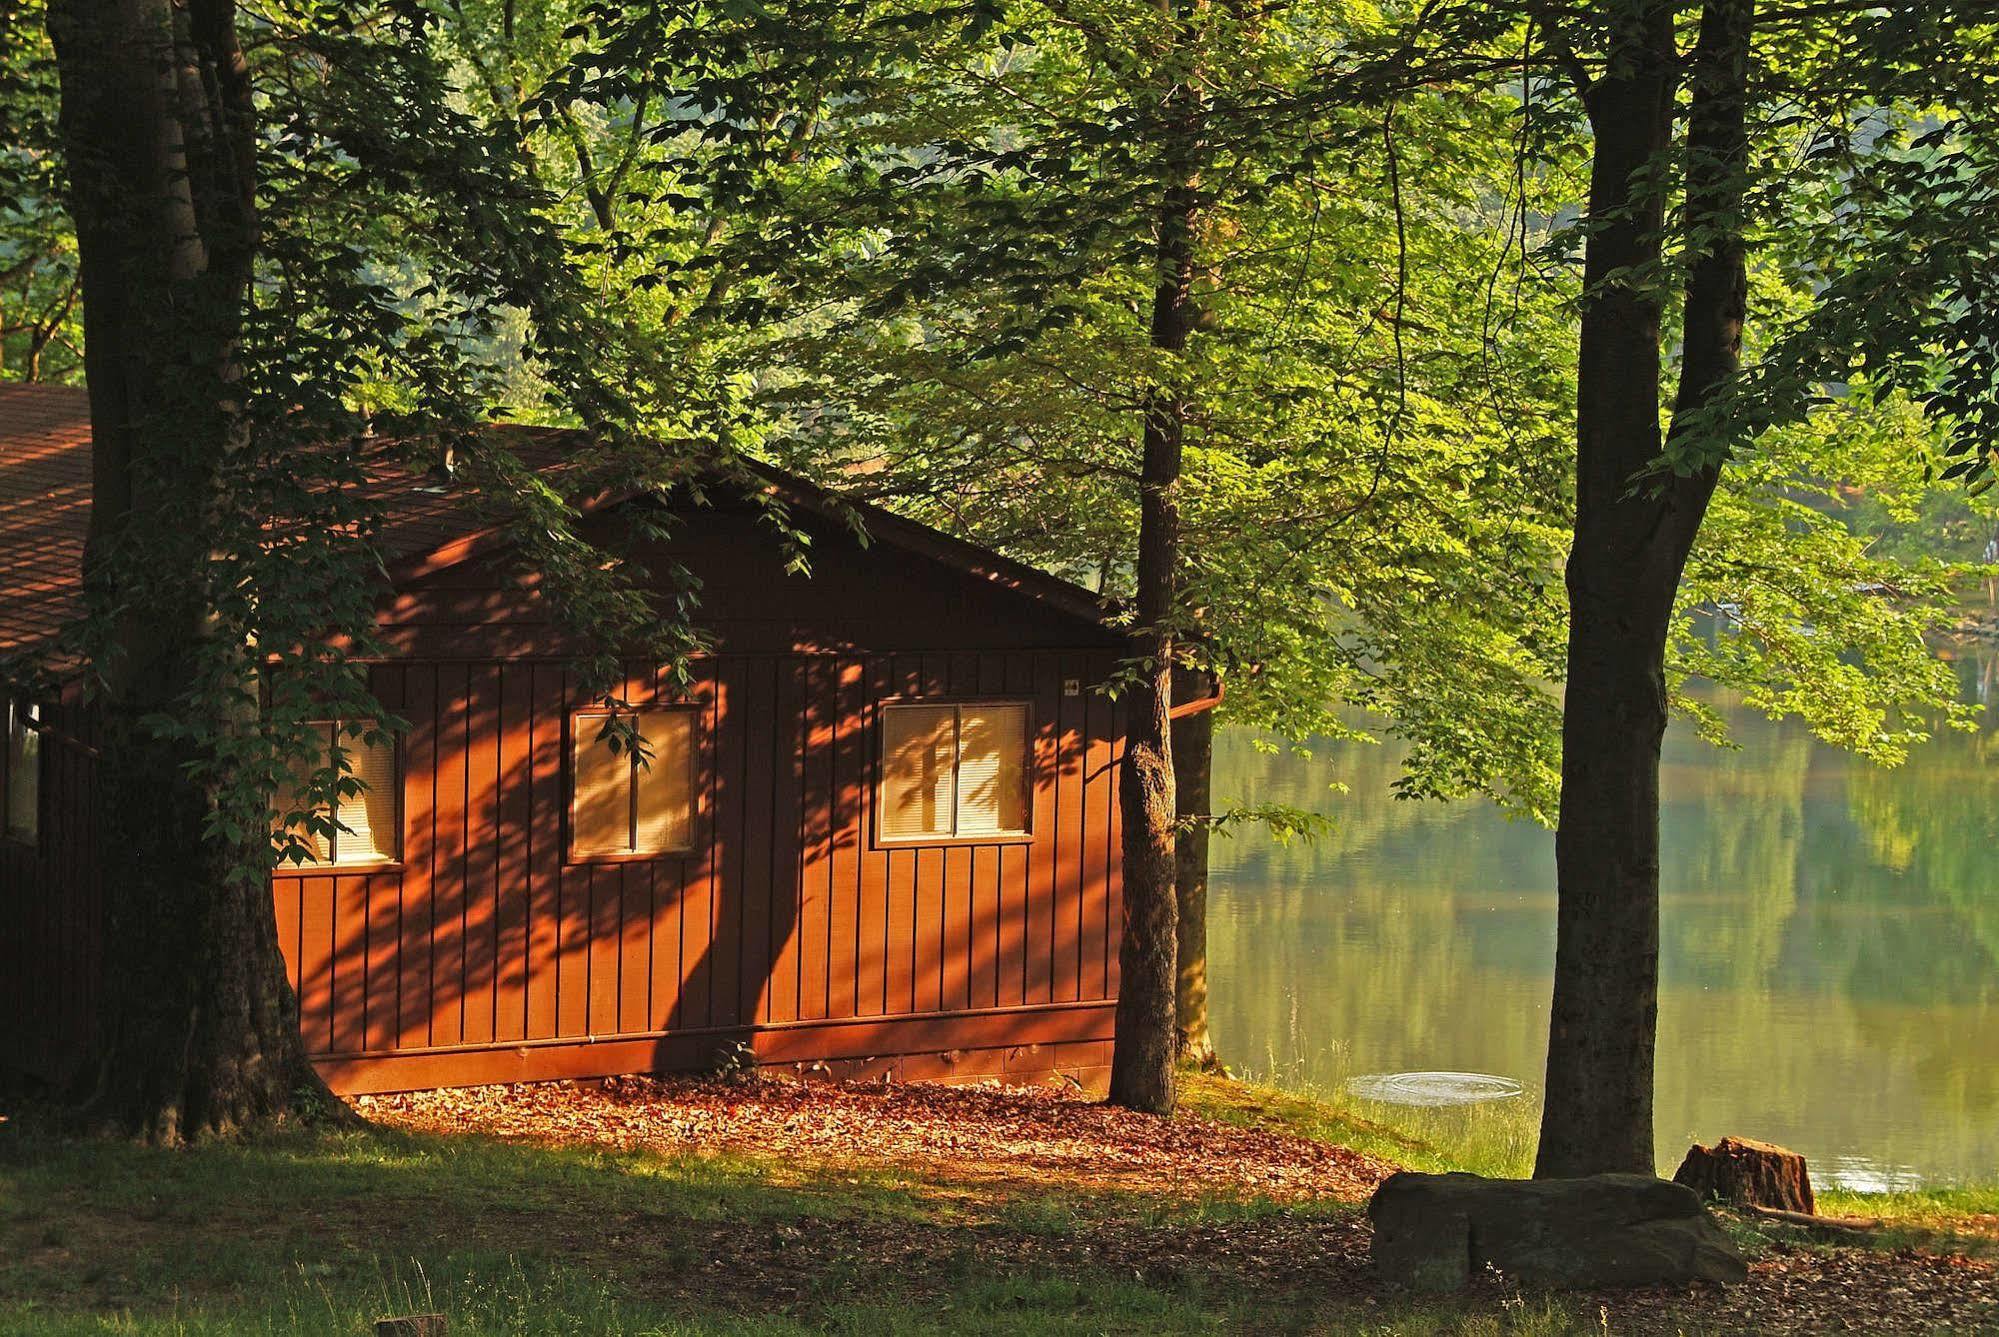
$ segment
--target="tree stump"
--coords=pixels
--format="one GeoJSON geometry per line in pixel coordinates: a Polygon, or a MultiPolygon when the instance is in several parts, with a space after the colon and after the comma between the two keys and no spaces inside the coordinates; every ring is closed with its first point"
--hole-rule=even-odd
{"type": "Polygon", "coordinates": [[[1739,1207],[1755,1207],[1811,1215],[1816,1213],[1815,1199],[1804,1157],[1779,1146],[1748,1139],[1725,1137],[1712,1147],[1693,1145],[1675,1174],[1674,1181],[1693,1189],[1703,1201],[1715,1200],[1739,1207]]]}

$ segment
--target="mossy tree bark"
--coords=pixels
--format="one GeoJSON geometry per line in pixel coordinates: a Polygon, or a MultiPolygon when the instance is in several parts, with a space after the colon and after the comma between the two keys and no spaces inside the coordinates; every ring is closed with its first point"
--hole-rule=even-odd
{"type": "Polygon", "coordinates": [[[1667,717],[1664,651],[1681,574],[1719,477],[1720,455],[1705,457],[1703,412],[1737,369],[1747,299],[1743,237],[1746,71],[1752,0],[1709,0],[1691,65],[1686,160],[1684,331],[1678,392],[1664,442],[1658,427],[1662,362],[1660,268],[1664,253],[1664,187],[1679,63],[1669,0],[1629,0],[1617,10],[1605,71],[1584,96],[1594,135],[1580,351],[1576,528],[1567,574],[1571,608],[1560,822],[1557,835],[1558,939],[1544,1109],[1535,1175],[1552,1178],[1615,1171],[1654,1173],[1652,1108],[1659,944],[1659,758],[1667,717]],[[1662,454],[1677,449],[1686,467],[1658,469],[1662,454]]]}
{"type": "Polygon", "coordinates": [[[105,725],[99,779],[105,930],[99,1045],[86,1107],[93,1120],[168,1143],[236,1128],[283,1113],[301,1090],[323,1099],[327,1093],[304,1056],[266,880],[265,814],[230,799],[188,764],[256,709],[254,653],[217,635],[214,546],[226,460],[243,442],[238,350],[258,239],[254,176],[257,129],[250,79],[229,0],[54,0],[48,13],[61,87],[61,119],[80,262],[94,449],[93,502],[85,565],[92,663],[105,725]],[[199,719],[188,718],[199,701],[236,702],[199,719]]]}

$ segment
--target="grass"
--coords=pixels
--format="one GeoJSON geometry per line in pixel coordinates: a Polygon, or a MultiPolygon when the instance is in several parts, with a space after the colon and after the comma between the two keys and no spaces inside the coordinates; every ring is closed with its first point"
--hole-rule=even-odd
{"type": "Polygon", "coordinates": [[[1976,1187],[1948,1187],[1880,1193],[1860,1193],[1836,1189],[1819,1190],[1816,1194],[1820,1210],[1827,1214],[1876,1217],[1890,1224],[1937,1229],[1960,1227],[1968,1221],[1981,1221],[1999,1230],[1999,1185],[1976,1187]]]}
{"type": "MultiPolygon", "coordinates": [[[[1191,1333],[1249,1330],[1537,1337],[1599,1330],[1558,1302],[1475,1300],[1373,1304],[1366,1297],[1308,1293],[1237,1273],[1226,1244],[1183,1265],[1136,1266],[1115,1256],[1128,1243],[1266,1224],[1350,1207],[1289,1207],[1269,1202],[1073,1193],[932,1182],[927,1176],[858,1168],[811,1168],[769,1160],[517,1145],[478,1137],[294,1130],[172,1153],[119,1142],[60,1139],[19,1123],[0,1124],[0,1333],[50,1335],[366,1334],[383,1314],[438,1311],[460,1334],[1191,1333]]],[[[1189,1105],[1238,1122],[1280,1130],[1339,1129],[1338,1115],[1231,1090],[1226,1082],[1193,1082],[1189,1105]]]]}
{"type": "Polygon", "coordinates": [[[1856,1238],[1855,1242],[1880,1249],[1923,1248],[1988,1259],[1999,1259],[1999,1185],[1942,1187],[1881,1193],[1864,1193],[1828,1188],[1814,1193],[1821,1214],[1878,1219],[1882,1228],[1856,1238]]]}
{"type": "Polygon", "coordinates": [[[1189,1107],[1220,1120],[1250,1126],[1274,1127],[1312,1138],[1335,1142],[1406,1168],[1435,1173],[1457,1169],[1494,1177],[1522,1177],[1531,1171],[1540,1108],[1525,1098],[1440,1107],[1395,1106],[1349,1096],[1340,1085],[1315,1084],[1291,1074],[1280,1083],[1253,1079],[1244,1080],[1183,1073],[1182,1099],[1189,1107]]]}
{"type": "MultiPolygon", "coordinates": [[[[1601,1314],[1567,1302],[1486,1294],[1446,1301],[1399,1301],[1328,1283],[1325,1269],[1294,1282],[1235,1256],[1283,1248],[1303,1230],[1341,1230],[1356,1208],[1193,1196],[1181,1199],[1073,1188],[943,1182],[931,1174],[856,1166],[810,1166],[762,1158],[520,1145],[468,1135],[294,1130],[179,1152],[53,1137],[18,1122],[0,1124],[0,1333],[197,1337],[296,1333],[357,1337],[385,1313],[444,1312],[452,1334],[847,1334],[1329,1332],[1398,1337],[1546,1337],[1607,1331],[1601,1314]]],[[[1431,1122],[1385,1121],[1360,1102],[1192,1075],[1182,1089],[1188,1110],[1242,1126],[1333,1140],[1402,1165],[1518,1173],[1528,1144],[1512,1120],[1457,1111],[1431,1122]]],[[[1826,1211],[1885,1216],[1931,1240],[1999,1206],[1999,1189],[1874,1196],[1826,1193],[1826,1211]]]]}
{"type": "MultiPolygon", "coordinates": [[[[1341,1087],[1311,1083],[1292,1073],[1281,1085],[1183,1073],[1182,1096],[1186,1106],[1220,1120],[1247,1126],[1278,1127],[1305,1136],[1335,1142],[1410,1169],[1436,1173],[1459,1169],[1494,1177],[1523,1177],[1531,1171],[1540,1110],[1531,1100],[1519,1099],[1440,1108],[1393,1106],[1352,1097],[1341,1087]]],[[[1890,1250],[1919,1246],[1999,1259],[1999,1185],[1946,1187],[1874,1193],[1820,1187],[1815,1197],[1823,1215],[1879,1219],[1883,1228],[1868,1234],[1839,1235],[1840,1243],[1890,1250]]],[[[1732,1231],[1746,1251],[1754,1251],[1770,1238],[1806,1242],[1810,1234],[1764,1222],[1730,1221],[1732,1231]]]]}

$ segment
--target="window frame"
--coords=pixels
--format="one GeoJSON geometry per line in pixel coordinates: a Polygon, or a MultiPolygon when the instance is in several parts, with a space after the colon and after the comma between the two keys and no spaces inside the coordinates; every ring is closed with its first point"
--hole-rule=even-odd
{"type": "Polygon", "coordinates": [[[47,808],[47,760],[50,735],[42,715],[42,703],[28,698],[9,695],[6,699],[5,723],[6,735],[0,742],[0,841],[28,850],[39,850],[47,808]],[[35,801],[32,830],[24,831],[15,828],[11,822],[14,776],[12,739],[16,718],[26,721],[25,728],[39,737],[39,744],[35,751],[35,801]]]}
{"type": "MultiPolygon", "coordinates": [[[[687,857],[700,849],[699,823],[701,816],[702,744],[701,717],[706,711],[702,703],[690,701],[657,701],[615,708],[598,705],[571,709],[566,716],[562,761],[564,796],[562,818],[565,865],[574,866],[644,862],[687,857]],[[653,850],[631,850],[619,852],[580,852],[576,847],[577,764],[576,759],[577,731],[583,721],[644,712],[684,713],[692,718],[686,758],[688,809],[686,844],[653,850]]],[[[635,838],[639,829],[638,810],[637,757],[632,758],[627,820],[635,838]]]]}
{"type": "MultiPolygon", "coordinates": [[[[328,859],[294,863],[278,863],[273,868],[273,876],[343,876],[384,872],[399,872],[405,870],[407,850],[405,740],[401,734],[385,730],[389,743],[393,776],[393,852],[389,857],[343,863],[336,858],[340,833],[337,824],[337,807],[335,811],[336,828],[331,836],[331,850],[328,859]]],[[[343,721],[335,719],[305,720],[307,727],[330,729],[329,741],[352,751],[360,745],[358,738],[341,745],[343,721]]]]}
{"type": "Polygon", "coordinates": [[[1039,741],[1037,699],[1029,695],[992,694],[927,696],[903,694],[878,699],[874,712],[871,799],[869,819],[871,848],[889,850],[1031,844],[1035,838],[1035,799],[1039,777],[1039,741]],[[955,834],[958,817],[955,800],[960,762],[956,748],[953,759],[953,834],[904,836],[887,835],[882,828],[888,773],[886,753],[886,718],[889,711],[899,707],[949,707],[954,709],[954,738],[962,738],[962,716],[965,708],[980,706],[1018,707],[1024,709],[1026,750],[1021,766],[1025,826],[1022,830],[964,835],[955,834]]]}

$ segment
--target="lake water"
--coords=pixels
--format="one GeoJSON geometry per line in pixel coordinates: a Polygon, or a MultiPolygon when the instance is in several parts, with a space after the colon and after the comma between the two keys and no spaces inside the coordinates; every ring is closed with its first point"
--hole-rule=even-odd
{"type": "MultiPolygon", "coordinates": [[[[1669,733],[1663,770],[1662,976],[1656,1100],[1657,1159],[1668,1175],[1690,1143],[1732,1134],[1777,1141],[1807,1155],[1819,1180],[1867,1189],[1999,1179],[1999,749],[1999,733],[1947,734],[1921,747],[1900,770],[1882,770],[1814,742],[1803,728],[1736,711],[1731,717],[1740,751],[1715,750],[1677,724],[1669,733]]],[[[1323,746],[1309,759],[1256,752],[1247,733],[1225,729],[1216,743],[1216,799],[1291,803],[1336,815],[1334,833],[1284,848],[1254,830],[1214,843],[1211,906],[1212,1027],[1223,1058],[1236,1067],[1333,1086],[1364,1075],[1459,1070],[1518,1081],[1534,1100],[1542,1077],[1555,925],[1553,834],[1478,803],[1410,803],[1390,796],[1398,759],[1391,747],[1323,746]]],[[[1991,685],[1990,665],[1966,664],[1968,692],[1991,685]]]]}

